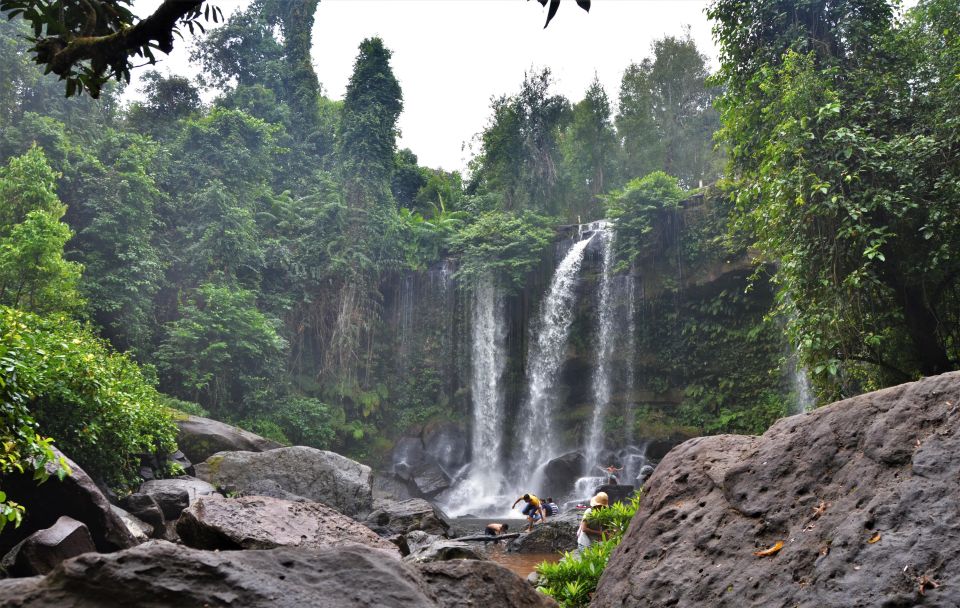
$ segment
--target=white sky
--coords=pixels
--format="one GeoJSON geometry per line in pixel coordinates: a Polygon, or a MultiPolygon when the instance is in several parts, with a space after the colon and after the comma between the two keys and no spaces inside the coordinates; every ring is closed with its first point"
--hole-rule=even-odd
{"type": "MultiPolygon", "coordinates": [[[[313,64],[327,97],[342,99],[362,39],[379,35],[393,52],[391,64],[404,92],[404,111],[400,118],[400,146],[412,149],[423,165],[463,171],[471,153],[461,148],[488,123],[491,97],[518,92],[526,70],[550,67],[556,81],[555,91],[575,102],[580,99],[596,73],[613,103],[616,99],[622,74],[627,65],[650,55],[651,42],[666,35],[682,36],[686,24],[701,51],[716,65],[716,51],[704,11],[709,2],[696,0],[594,0],[589,14],[581,10],[573,0],[564,0],[547,30],[542,29],[547,11],[534,0],[320,0],[313,32],[313,64]]],[[[160,71],[192,76],[200,68],[189,65],[187,44],[181,43],[171,56],[158,66],[160,71]]],[[[227,14],[246,4],[243,0],[213,0],[227,14]]],[[[137,13],[145,17],[160,0],[136,0],[137,13]]]]}

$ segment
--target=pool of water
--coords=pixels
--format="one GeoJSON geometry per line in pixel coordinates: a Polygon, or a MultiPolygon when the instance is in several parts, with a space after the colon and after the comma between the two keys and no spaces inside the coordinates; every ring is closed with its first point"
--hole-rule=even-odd
{"type": "Polygon", "coordinates": [[[555,562],[559,561],[561,555],[555,553],[549,554],[525,553],[508,553],[501,549],[493,549],[489,555],[490,559],[509,569],[519,576],[524,579],[535,569],[537,565],[544,561],[555,562]]]}

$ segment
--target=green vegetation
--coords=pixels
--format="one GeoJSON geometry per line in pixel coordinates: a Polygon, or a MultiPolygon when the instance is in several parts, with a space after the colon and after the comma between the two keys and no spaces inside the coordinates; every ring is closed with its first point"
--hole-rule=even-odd
{"type": "MultiPolygon", "coordinates": [[[[556,94],[550,69],[531,69],[515,92],[497,92],[466,176],[421,166],[413,151],[397,149],[398,119],[405,102],[385,43],[375,37],[362,42],[343,102],[326,98],[310,65],[310,32],[317,3],[256,0],[199,43],[192,56],[202,69],[197,81],[148,73],[141,99],[124,107],[109,76],[125,76],[130,52],[159,48],[160,40],[147,37],[106,63],[39,57],[67,80],[68,93],[83,88],[100,96],[63,98],[64,84],[35,65],[30,48],[66,45],[83,29],[79,9],[18,13],[0,25],[6,77],[0,87],[0,301],[46,327],[64,314],[91,327],[63,326],[104,338],[94,357],[110,358],[107,343],[154,375],[163,398],[143,388],[146,403],[172,403],[287,441],[337,449],[366,460],[382,457],[396,437],[440,420],[463,420],[470,399],[463,352],[470,331],[465,290],[488,277],[502,287],[511,320],[507,389],[514,400],[521,391],[528,319],[542,293],[557,225],[610,216],[617,224],[617,279],[634,279],[637,334],[629,358],[633,374],[617,405],[636,405],[636,417],[609,420],[610,436],[631,424],[631,436],[692,432],[759,432],[787,410],[784,329],[816,382],[821,401],[958,367],[958,305],[958,69],[957,14],[949,0],[923,0],[900,20],[884,0],[804,3],[787,12],[778,1],[717,0],[711,10],[721,45],[721,73],[710,77],[707,60],[688,36],[656,40],[647,59],[626,67],[613,111],[609,94],[594,80],[578,101],[556,94]],[[60,29],[32,31],[34,24],[54,23],[60,29]]],[[[38,432],[68,446],[116,485],[130,481],[126,460],[109,466],[84,450],[76,428],[47,428],[34,405],[23,402],[2,431],[20,445],[9,464],[45,452],[38,432]]],[[[116,441],[118,455],[131,454],[132,444],[166,446],[164,421],[152,419],[116,441]]],[[[130,23],[124,6],[87,32],[111,37],[130,23]]],[[[573,327],[570,357],[582,359],[593,327],[581,319],[573,327]]],[[[204,19],[189,1],[167,26],[204,19]]],[[[16,11],[38,4],[35,0],[0,0],[0,7],[16,11]]],[[[77,401],[77,415],[92,416],[90,403],[77,401]]],[[[90,6],[125,5],[114,0],[91,0],[90,6]]]]}
{"type": "Polygon", "coordinates": [[[730,148],[730,171],[736,203],[736,228],[748,234],[767,259],[778,261],[774,278],[779,290],[779,310],[789,319],[788,330],[824,401],[954,369],[960,364],[960,320],[957,316],[960,230],[956,211],[958,202],[957,123],[960,112],[956,74],[960,68],[960,22],[955,1],[923,0],[900,21],[893,18],[894,4],[877,0],[805,4],[789,15],[776,0],[751,3],[719,0],[709,13],[716,22],[723,65],[717,80],[723,86],[721,135],[730,148]]]}
{"type": "Polygon", "coordinates": [[[39,316],[7,307],[0,307],[0,359],[3,365],[2,405],[5,411],[3,437],[9,460],[4,460],[4,470],[11,470],[29,466],[42,470],[38,463],[30,464],[28,458],[36,454],[50,460],[49,440],[38,437],[37,430],[56,441],[56,445],[93,476],[120,490],[138,482],[140,455],[169,452],[175,449],[176,430],[169,411],[161,405],[156,390],[146,381],[135,362],[128,356],[114,353],[104,341],[94,336],[91,330],[62,315],[39,316]]]}
{"type": "Polygon", "coordinates": [[[618,502],[606,508],[591,510],[587,519],[591,528],[604,530],[606,538],[587,547],[580,555],[567,551],[558,563],[543,562],[536,568],[540,578],[538,585],[538,590],[556,599],[561,608],[578,608],[588,606],[601,576],[614,549],[620,544],[629,525],[639,506],[641,496],[637,495],[626,504],[618,502]]]}

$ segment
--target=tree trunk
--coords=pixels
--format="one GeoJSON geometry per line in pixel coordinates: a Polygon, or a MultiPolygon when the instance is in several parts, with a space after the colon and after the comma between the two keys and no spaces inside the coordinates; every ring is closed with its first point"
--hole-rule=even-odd
{"type": "Polygon", "coordinates": [[[905,286],[902,290],[903,304],[905,319],[910,338],[913,344],[921,373],[926,376],[937,375],[951,370],[952,366],[944,345],[937,333],[937,319],[928,305],[922,288],[918,286],[905,286]]]}

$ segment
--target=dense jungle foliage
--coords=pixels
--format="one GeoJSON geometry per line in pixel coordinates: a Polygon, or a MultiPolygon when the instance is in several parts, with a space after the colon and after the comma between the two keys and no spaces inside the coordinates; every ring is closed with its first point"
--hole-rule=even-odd
{"type": "MultiPolygon", "coordinates": [[[[0,302],[3,307],[3,473],[34,456],[41,471],[51,436],[84,466],[119,487],[130,481],[136,453],[170,447],[169,403],[249,428],[275,439],[332,448],[367,460],[385,452],[394,436],[432,418],[458,415],[436,369],[419,360],[397,370],[383,341],[385,303],[402,277],[454,258],[463,290],[491,273],[505,291],[516,294],[549,252],[554,225],[609,216],[618,223],[618,268],[639,275],[651,255],[672,270],[661,277],[663,299],[648,301],[650,318],[665,320],[639,337],[653,345],[695,349],[708,360],[715,344],[749,353],[703,369],[673,419],[703,431],[760,431],[784,410],[765,375],[780,368],[774,337],[782,321],[824,400],[958,367],[958,307],[960,24],[955,0],[923,0],[899,19],[893,3],[877,0],[796,2],[717,0],[710,9],[721,51],[720,73],[710,76],[707,60],[688,36],[659,39],[646,60],[626,67],[616,101],[595,81],[575,103],[553,92],[550,69],[530,70],[516,92],[495,97],[467,175],[420,166],[413,151],[397,149],[397,120],[404,107],[401,85],[391,71],[391,51],[376,37],[362,42],[344,101],[327,99],[310,65],[310,34],[317,2],[256,1],[201,40],[193,50],[197,80],[148,72],[141,98],[125,104],[121,86],[70,71],[78,86],[100,90],[99,99],[64,97],[64,85],[33,62],[28,25],[20,18],[0,23],[0,302]],[[747,254],[758,259],[757,286],[771,270],[779,293],[776,310],[758,309],[747,319],[737,315],[742,290],[730,289],[694,306],[682,300],[686,272],[747,254]],[[720,179],[699,219],[683,211],[693,190],[720,179]],[[49,356],[64,364],[67,377],[44,375],[49,356]],[[27,337],[45,353],[23,354],[27,337]]],[[[691,372],[685,350],[676,351],[671,368],[648,371],[645,381],[668,389],[691,372]]],[[[444,328],[435,327],[423,352],[440,359],[444,328]]]]}

